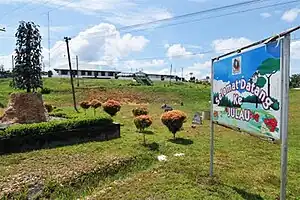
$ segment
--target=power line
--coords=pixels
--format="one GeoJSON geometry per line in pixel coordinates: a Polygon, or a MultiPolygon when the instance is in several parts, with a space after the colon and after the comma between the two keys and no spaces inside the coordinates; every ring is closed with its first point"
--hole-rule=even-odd
{"type": "Polygon", "coordinates": [[[52,12],[53,11],[67,6],[76,1],[77,0],[73,0],[71,1],[70,1],[65,4],[59,5],[59,6],[49,10],[46,12],[40,14],[40,15],[44,15],[48,13],[48,12],[52,12]]]}
{"type": "MultiPolygon", "coordinates": [[[[151,29],[158,29],[163,28],[180,25],[183,24],[198,22],[204,20],[217,18],[227,16],[253,11],[268,8],[277,7],[291,4],[300,2],[300,0],[294,0],[286,2],[285,2],[268,5],[259,7],[242,10],[228,13],[220,15],[213,16],[200,18],[198,19],[186,21],[170,24],[168,24],[156,27],[140,29],[130,30],[132,31],[121,32],[124,33],[130,33],[148,30],[151,29]]],[[[149,22],[142,24],[138,24],[129,26],[125,26],[118,29],[116,30],[121,31],[128,29],[129,29],[132,27],[142,26],[147,25],[151,23],[152,24],[159,22],[161,20],[157,20],[155,21],[149,22]]],[[[113,36],[117,34],[118,33],[114,33],[114,34],[103,35],[97,36],[90,36],[90,38],[94,38],[95,37],[99,38],[113,36]]],[[[186,16],[187,14],[186,15],[174,16],[176,17],[165,19],[166,20],[172,20],[173,18],[177,18],[182,16],[186,16]]],[[[208,11],[209,10],[204,10],[204,11],[195,12],[197,13],[204,12],[208,11]]],[[[214,8],[219,10],[222,7],[217,7],[219,8],[214,8]]],[[[208,9],[210,10],[214,10],[212,9],[208,9]]],[[[268,1],[270,0],[265,0],[268,1]]],[[[229,6],[224,6],[227,7],[229,6]]],[[[189,13],[192,14],[194,13],[189,13]]]]}

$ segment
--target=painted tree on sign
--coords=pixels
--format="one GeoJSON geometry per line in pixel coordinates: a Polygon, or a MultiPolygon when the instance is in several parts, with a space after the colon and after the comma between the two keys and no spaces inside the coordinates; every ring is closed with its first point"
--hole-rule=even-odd
{"type": "MultiPolygon", "coordinates": [[[[268,90],[268,96],[270,96],[270,87],[271,83],[270,82],[272,75],[273,75],[278,71],[280,70],[280,59],[273,58],[269,58],[262,62],[262,64],[258,67],[258,71],[261,76],[265,76],[267,78],[268,90]]],[[[263,82],[262,78],[261,81],[263,82]]]]}

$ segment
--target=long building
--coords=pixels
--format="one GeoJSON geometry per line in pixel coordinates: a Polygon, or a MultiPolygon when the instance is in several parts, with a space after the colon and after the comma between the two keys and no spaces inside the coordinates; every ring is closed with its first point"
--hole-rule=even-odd
{"type": "MultiPolygon", "coordinates": [[[[72,70],[72,74],[76,77],[78,72],[78,77],[83,78],[89,78],[110,79],[125,79],[130,80],[132,79],[136,76],[146,76],[152,80],[153,81],[170,81],[168,80],[175,81],[180,81],[183,79],[175,75],[152,74],[148,74],[143,72],[130,73],[126,73],[118,71],[105,70],[83,69],[85,70],[79,69],[81,70],[72,70]]],[[[70,76],[70,70],[64,68],[64,69],[57,68],[55,69],[54,69],[58,75],[62,77],[66,77],[70,76]]]]}

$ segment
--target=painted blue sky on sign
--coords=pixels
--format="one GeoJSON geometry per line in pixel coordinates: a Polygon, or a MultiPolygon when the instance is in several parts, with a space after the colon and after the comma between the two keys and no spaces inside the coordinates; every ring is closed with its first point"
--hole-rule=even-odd
{"type": "Polygon", "coordinates": [[[280,47],[281,47],[280,43],[274,42],[267,45],[262,46],[252,50],[247,51],[243,53],[228,57],[215,62],[214,63],[214,79],[217,80],[221,80],[224,82],[233,82],[236,80],[244,78],[244,79],[249,80],[263,61],[269,58],[280,58],[280,47]],[[237,75],[232,75],[232,59],[239,56],[241,56],[241,69],[242,73],[237,75]]]}

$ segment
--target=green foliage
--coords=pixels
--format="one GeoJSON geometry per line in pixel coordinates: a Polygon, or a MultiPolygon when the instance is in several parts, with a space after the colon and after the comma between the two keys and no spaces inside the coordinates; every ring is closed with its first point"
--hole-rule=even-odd
{"type": "Polygon", "coordinates": [[[52,77],[53,75],[53,73],[50,69],[47,73],[48,78],[49,77],[52,77]]]}
{"type": "Polygon", "coordinates": [[[50,94],[51,93],[51,89],[46,87],[42,87],[44,88],[41,88],[41,94],[50,94]]]}
{"type": "Polygon", "coordinates": [[[10,127],[3,132],[1,133],[0,131],[0,136],[10,137],[15,136],[37,135],[43,135],[53,133],[58,131],[62,131],[69,130],[77,128],[83,128],[96,125],[104,125],[112,122],[112,120],[107,118],[78,118],[58,121],[60,120],[56,120],[48,122],[38,123],[34,124],[30,124],[14,125],[10,127]]]}
{"type": "Polygon", "coordinates": [[[147,108],[143,107],[138,107],[140,108],[136,108],[132,110],[132,112],[135,117],[143,115],[147,115],[148,113],[148,112],[147,108]]]}
{"type": "Polygon", "coordinates": [[[252,96],[248,96],[243,98],[243,102],[254,103],[262,103],[260,99],[256,96],[254,95],[250,95],[252,96]]]}
{"type": "Polygon", "coordinates": [[[281,108],[280,107],[279,103],[277,99],[271,97],[272,101],[274,102],[271,106],[272,109],[276,111],[277,111],[281,108]]]}
{"type": "Polygon", "coordinates": [[[0,102],[0,108],[5,108],[4,104],[0,102]]]}
{"type": "Polygon", "coordinates": [[[300,74],[293,74],[290,79],[290,87],[293,88],[300,88],[300,74]]]}
{"type": "Polygon", "coordinates": [[[50,104],[45,103],[44,105],[48,113],[52,112],[54,108],[52,108],[54,107],[50,104]]]}
{"type": "Polygon", "coordinates": [[[262,63],[258,68],[258,70],[261,75],[273,74],[277,72],[279,69],[280,71],[280,59],[270,58],[269,58],[262,62],[262,63]]]}
{"type": "Polygon", "coordinates": [[[258,77],[256,85],[261,88],[263,88],[267,82],[267,80],[263,77],[258,77]]]}
{"type": "Polygon", "coordinates": [[[32,22],[27,22],[21,21],[16,34],[15,35],[17,39],[15,53],[16,53],[15,60],[15,67],[13,70],[13,79],[10,85],[15,88],[24,90],[25,88],[27,92],[35,91],[39,88],[42,88],[43,84],[41,74],[41,55],[42,51],[41,42],[41,38],[39,30],[37,25],[32,22]]]}

